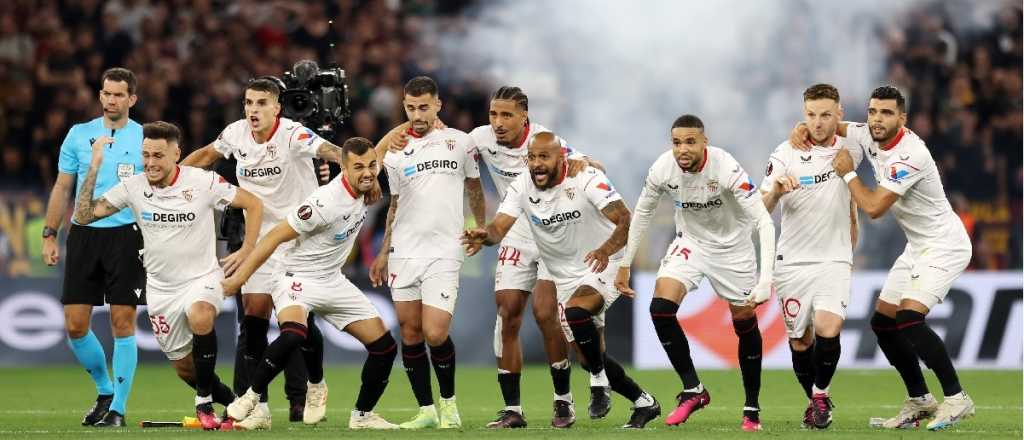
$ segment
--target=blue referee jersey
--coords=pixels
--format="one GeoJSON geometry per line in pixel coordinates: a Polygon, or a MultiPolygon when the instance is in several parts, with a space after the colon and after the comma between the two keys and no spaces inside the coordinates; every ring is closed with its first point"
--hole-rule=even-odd
{"type": "MultiPolygon", "coordinates": [[[[114,132],[114,142],[105,147],[104,158],[98,171],[94,197],[99,198],[117,183],[133,175],[143,171],[142,152],[143,129],[141,125],[130,119],[124,127],[114,132]]],[[[57,170],[64,173],[77,175],[75,203],[89,169],[92,153],[92,144],[98,137],[111,135],[111,129],[104,127],[103,118],[99,117],[88,122],[76,124],[71,128],[61,146],[57,170]]],[[[117,213],[92,223],[87,226],[105,228],[121,226],[134,223],[135,219],[130,209],[126,208],[117,213]]]]}

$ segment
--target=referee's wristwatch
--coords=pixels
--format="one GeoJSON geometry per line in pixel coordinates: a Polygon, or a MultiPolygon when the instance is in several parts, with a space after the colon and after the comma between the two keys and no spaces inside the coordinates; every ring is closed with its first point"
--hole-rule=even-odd
{"type": "Polygon", "coordinates": [[[58,233],[59,232],[55,229],[45,225],[42,231],[42,237],[45,238],[52,237],[56,237],[58,233]]]}

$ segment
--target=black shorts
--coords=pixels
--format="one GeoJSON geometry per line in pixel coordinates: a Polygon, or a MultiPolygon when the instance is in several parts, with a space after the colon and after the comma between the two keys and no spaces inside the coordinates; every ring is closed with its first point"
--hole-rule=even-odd
{"type": "Polygon", "coordinates": [[[90,227],[72,224],[67,240],[66,248],[65,273],[61,300],[62,304],[88,304],[99,306],[104,304],[119,305],[146,305],[145,295],[146,274],[141,261],[140,252],[143,248],[143,238],[136,224],[107,228],[90,227]]]}

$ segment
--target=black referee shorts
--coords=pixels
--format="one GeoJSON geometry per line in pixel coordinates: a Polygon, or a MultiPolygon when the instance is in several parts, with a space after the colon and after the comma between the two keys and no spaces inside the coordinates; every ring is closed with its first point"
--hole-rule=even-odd
{"type": "Polygon", "coordinates": [[[67,240],[67,254],[61,303],[66,305],[71,304],[89,304],[99,307],[105,303],[113,305],[145,305],[146,274],[139,253],[143,248],[143,239],[137,225],[133,224],[109,228],[90,227],[72,224],[67,240]]]}

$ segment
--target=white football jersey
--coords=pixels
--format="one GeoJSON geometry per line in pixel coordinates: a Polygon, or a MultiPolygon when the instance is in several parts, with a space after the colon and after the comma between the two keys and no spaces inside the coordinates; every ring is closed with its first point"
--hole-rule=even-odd
{"type": "Polygon", "coordinates": [[[155,188],[150,185],[145,174],[136,174],[115,186],[102,196],[116,208],[131,208],[144,238],[143,263],[147,273],[147,284],[160,290],[172,290],[192,280],[220,270],[216,254],[216,239],[213,209],[222,210],[234,200],[237,188],[215,173],[187,166],[180,166],[172,183],[164,188],[155,188]]]}
{"type": "MultiPolygon", "coordinates": [[[[730,153],[713,146],[706,146],[704,161],[696,173],[685,172],[679,167],[671,150],[664,153],[651,166],[636,207],[637,212],[653,212],[662,194],[667,194],[673,201],[675,209],[676,231],[703,245],[718,248],[729,248],[743,240],[751,240],[754,220],[757,216],[757,205],[764,209],[760,194],[752,179],[730,153]]],[[[632,258],[633,252],[626,256],[632,258]]]]}
{"type": "Polygon", "coordinates": [[[860,123],[852,123],[847,126],[847,137],[865,149],[879,186],[895,193],[900,196],[891,209],[898,223],[904,231],[910,246],[920,252],[930,248],[959,250],[971,248],[970,239],[962,222],[952,209],[946,197],[937,167],[923,140],[905,126],[889,145],[883,147],[873,140],[868,125],[860,123]]]}
{"type": "Polygon", "coordinates": [[[263,203],[261,236],[285,219],[290,210],[318,187],[317,178],[312,160],[317,154],[317,150],[324,141],[310,129],[297,122],[284,118],[279,118],[267,142],[260,144],[255,142],[249,121],[243,119],[228,125],[213,144],[214,149],[226,158],[234,157],[237,161],[236,171],[240,187],[256,195],[263,203]]]}
{"type": "MultiPolygon", "coordinates": [[[[603,172],[589,166],[574,177],[566,177],[567,169],[563,167],[563,181],[551,188],[542,191],[536,187],[529,173],[522,173],[510,186],[497,212],[518,218],[525,217],[529,223],[530,229],[543,261],[556,282],[579,279],[591,272],[584,260],[586,254],[600,247],[611,235],[616,226],[600,211],[612,202],[623,200],[603,172]]],[[[617,264],[624,254],[621,250],[609,258],[609,265],[617,264]]]]}
{"type": "Polygon", "coordinates": [[[855,166],[861,162],[863,155],[860,146],[842,137],[835,136],[829,145],[817,146],[806,152],[794,149],[788,141],[779,145],[771,155],[760,190],[769,193],[777,177],[787,175],[796,178],[800,186],[794,191],[784,195],[778,200],[782,214],[781,232],[776,252],[778,264],[824,262],[841,262],[852,263],[852,255],[850,206],[851,196],[842,176],[837,176],[832,166],[832,160],[841,149],[846,148],[853,158],[855,166]]]}
{"type": "MultiPolygon", "coordinates": [[[[477,127],[469,133],[473,140],[483,161],[487,166],[498,193],[499,199],[503,198],[507,189],[519,174],[528,174],[527,155],[527,147],[532,139],[539,133],[550,132],[545,126],[531,122],[526,128],[526,136],[521,144],[514,147],[499,145],[492,127],[488,125],[477,127]]],[[[507,236],[511,238],[527,241],[532,239],[527,221],[517,221],[507,236]]],[[[565,143],[564,139],[559,138],[563,148],[563,154],[572,159],[586,159],[585,155],[579,153],[565,143]]]]}
{"type": "Polygon", "coordinates": [[[337,273],[349,256],[366,216],[366,207],[362,196],[356,196],[345,176],[341,174],[328,184],[318,188],[287,215],[287,222],[299,235],[294,246],[284,256],[285,271],[306,276],[316,277],[337,273]]]}
{"type": "Polygon", "coordinates": [[[440,130],[432,130],[422,137],[416,137],[410,130],[410,141],[401,152],[387,152],[383,162],[388,178],[391,194],[399,196],[398,206],[392,225],[391,258],[438,258],[463,260],[464,254],[460,240],[465,222],[463,206],[465,198],[464,192],[465,178],[479,178],[476,148],[471,138],[464,132],[450,128],[440,130]]]}

